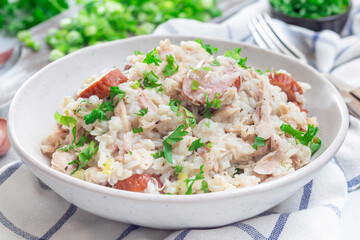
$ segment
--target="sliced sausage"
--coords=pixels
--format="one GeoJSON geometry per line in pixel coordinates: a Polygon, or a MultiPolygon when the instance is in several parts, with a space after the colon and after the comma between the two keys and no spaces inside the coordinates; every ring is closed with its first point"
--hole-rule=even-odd
{"type": "Polygon", "coordinates": [[[295,102],[296,102],[296,97],[295,93],[297,92],[297,93],[302,95],[304,93],[303,92],[300,86],[289,74],[283,73],[277,73],[271,72],[267,74],[271,84],[277,86],[281,88],[283,92],[285,92],[288,98],[288,101],[295,102]]]}
{"type": "Polygon", "coordinates": [[[104,75],[98,80],[94,82],[80,93],[77,97],[77,99],[81,97],[82,98],[88,98],[93,95],[96,95],[101,99],[108,97],[110,94],[110,87],[112,86],[116,86],[124,82],[128,81],[128,79],[119,69],[115,68],[114,68],[104,75]]]}
{"type": "Polygon", "coordinates": [[[120,180],[112,187],[114,188],[122,190],[137,192],[144,192],[148,185],[149,180],[150,182],[151,180],[153,184],[159,188],[161,188],[162,184],[158,176],[156,175],[152,175],[144,173],[145,174],[136,174],[124,180],[120,180]]]}

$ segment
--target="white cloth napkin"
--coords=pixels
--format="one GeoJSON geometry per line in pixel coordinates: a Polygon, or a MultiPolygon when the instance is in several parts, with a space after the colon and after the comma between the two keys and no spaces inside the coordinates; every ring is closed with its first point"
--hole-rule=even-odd
{"type": "MultiPolygon", "coordinates": [[[[339,223],[341,214],[341,210],[347,199],[347,192],[354,190],[360,186],[360,149],[357,145],[360,141],[360,121],[351,118],[350,128],[344,144],[334,159],[321,170],[312,181],[299,190],[291,197],[272,209],[256,217],[222,227],[211,229],[186,229],[178,231],[169,231],[152,229],[115,222],[95,216],[80,209],[64,200],[36,178],[21,161],[10,164],[0,169],[0,239],[132,239],[169,239],[173,240],[192,239],[198,240],[203,239],[299,239],[303,240],[312,239],[339,239],[340,235],[339,223]]],[[[277,22],[278,26],[290,33],[294,39],[304,39],[300,46],[303,51],[314,51],[316,58],[316,65],[319,70],[330,72],[352,85],[360,85],[360,81],[354,77],[360,75],[360,59],[354,59],[360,56],[360,45],[359,41],[360,27],[360,1],[354,1],[354,9],[351,17],[345,28],[343,35],[352,35],[342,38],[332,31],[325,31],[318,33],[277,22]],[[356,60],[348,62],[351,58],[356,60]]],[[[156,30],[154,34],[182,34],[206,37],[226,38],[239,41],[252,42],[251,35],[246,26],[246,22],[249,16],[265,10],[267,5],[263,0],[246,8],[222,24],[201,23],[191,20],[172,20],[163,24],[156,30]]]]}

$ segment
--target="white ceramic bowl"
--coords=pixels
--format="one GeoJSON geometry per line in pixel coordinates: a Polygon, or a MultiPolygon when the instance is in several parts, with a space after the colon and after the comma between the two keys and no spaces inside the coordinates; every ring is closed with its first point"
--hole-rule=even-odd
{"type": "Polygon", "coordinates": [[[214,227],[228,224],[254,216],[276,205],[291,195],[313,178],[315,173],[323,167],[335,154],[343,142],[348,126],[348,116],[346,107],[339,94],[335,88],[315,70],[293,59],[241,43],[211,39],[203,39],[204,43],[209,43],[220,48],[220,55],[230,48],[241,47],[243,56],[248,56],[248,66],[253,66],[264,70],[273,67],[277,69],[285,69],[291,73],[295,79],[312,84],[312,89],[307,93],[309,114],[317,116],[320,124],[320,131],[319,135],[323,142],[321,149],[314,155],[311,163],[295,172],[281,178],[252,187],[244,188],[233,191],[186,196],[154,195],[123,191],[100,186],[71,177],[50,168],[50,161],[40,151],[41,140],[51,132],[55,124],[53,116],[66,94],[75,96],[76,90],[84,79],[91,75],[101,73],[103,69],[117,66],[122,69],[128,55],[133,54],[134,50],[145,52],[158,45],[161,39],[170,38],[173,43],[178,44],[183,40],[191,40],[195,38],[180,36],[143,36],[103,44],[85,48],[48,65],[28,80],[19,90],[14,98],[9,111],[9,134],[13,145],[15,149],[32,172],[62,197],[79,207],[94,214],[107,218],[127,223],[156,228],[169,229],[176,229],[192,227],[214,227]]]}

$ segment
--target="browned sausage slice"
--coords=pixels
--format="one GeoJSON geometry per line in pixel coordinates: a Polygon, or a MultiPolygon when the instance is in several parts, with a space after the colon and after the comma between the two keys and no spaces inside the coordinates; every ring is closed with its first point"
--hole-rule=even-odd
{"type": "Polygon", "coordinates": [[[292,102],[296,102],[296,97],[295,93],[297,92],[297,93],[302,95],[304,93],[303,92],[300,86],[297,81],[296,81],[289,75],[285,73],[277,73],[271,72],[267,74],[269,75],[268,76],[271,84],[280,87],[285,94],[286,92],[287,98],[288,96],[288,101],[292,102]]]}
{"type": "Polygon", "coordinates": [[[108,97],[110,94],[110,87],[112,86],[116,86],[127,81],[128,81],[128,79],[119,69],[115,68],[114,68],[104,75],[98,80],[94,82],[80,93],[77,97],[77,99],[81,97],[82,98],[88,98],[93,95],[96,95],[101,99],[108,97]]]}
{"type": "Polygon", "coordinates": [[[137,192],[144,192],[148,185],[148,182],[151,181],[157,186],[160,188],[162,187],[162,183],[157,175],[152,175],[144,173],[145,174],[136,174],[124,180],[120,180],[112,187],[114,188],[122,190],[137,192]]]}

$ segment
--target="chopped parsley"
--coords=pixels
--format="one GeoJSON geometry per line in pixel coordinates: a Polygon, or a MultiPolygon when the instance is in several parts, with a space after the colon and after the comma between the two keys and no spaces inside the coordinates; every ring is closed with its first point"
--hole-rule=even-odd
{"type": "Polygon", "coordinates": [[[60,124],[64,125],[68,127],[74,127],[77,122],[77,120],[73,117],[61,115],[59,112],[56,112],[54,115],[55,120],[60,124]]]}
{"type": "Polygon", "coordinates": [[[75,144],[76,139],[76,135],[77,129],[75,125],[72,130],[73,138],[73,139],[72,143],[68,144],[63,147],[56,150],[67,152],[74,149],[79,147],[84,146],[84,144],[89,142],[89,139],[87,137],[87,133],[86,136],[81,136],[78,142],[75,144]]]}
{"type": "Polygon", "coordinates": [[[207,193],[208,191],[209,193],[208,186],[208,185],[206,181],[202,179],[204,179],[205,178],[203,174],[204,174],[203,169],[203,165],[201,165],[200,168],[200,173],[195,175],[195,178],[189,178],[185,180],[186,185],[187,189],[187,192],[186,190],[185,195],[191,195],[192,193],[192,188],[195,181],[202,180],[201,187],[202,185],[201,190],[202,190],[207,193]]]}
{"type": "Polygon", "coordinates": [[[141,83],[142,79],[139,79],[135,81],[134,82],[130,87],[133,89],[137,89],[141,87],[141,83]]]}
{"type": "Polygon", "coordinates": [[[211,71],[211,68],[210,67],[206,67],[194,68],[190,67],[191,70],[195,71],[202,70],[207,72],[211,71]]]}
{"type": "Polygon", "coordinates": [[[194,41],[198,43],[199,43],[203,49],[205,49],[208,53],[212,55],[217,53],[218,52],[218,48],[214,47],[209,44],[204,44],[200,38],[199,38],[194,41]]]}
{"type": "Polygon", "coordinates": [[[240,174],[244,173],[244,170],[239,168],[235,168],[235,173],[232,175],[240,174]]]}
{"type": "Polygon", "coordinates": [[[104,102],[98,106],[98,108],[91,110],[93,111],[89,114],[84,116],[85,124],[91,124],[95,122],[97,120],[100,122],[105,120],[105,121],[109,120],[109,117],[106,116],[106,113],[110,111],[111,112],[113,112],[114,108],[114,107],[111,101],[107,101],[109,102],[104,102]]]}
{"type": "Polygon", "coordinates": [[[161,157],[164,157],[164,152],[163,151],[159,151],[159,150],[155,153],[151,154],[151,156],[155,159],[157,159],[161,157]]]}
{"type": "Polygon", "coordinates": [[[260,75],[264,75],[264,71],[263,73],[260,69],[258,69],[254,71],[258,72],[260,75]]]}
{"type": "Polygon", "coordinates": [[[115,96],[119,96],[119,98],[116,104],[115,104],[116,106],[118,102],[125,97],[125,92],[118,88],[120,87],[116,86],[111,86],[110,89],[110,99],[113,100],[115,96]]]}
{"type": "Polygon", "coordinates": [[[183,166],[179,165],[174,166],[172,167],[174,171],[174,174],[175,176],[181,173],[183,169],[183,166]]]}
{"type": "Polygon", "coordinates": [[[205,125],[209,128],[210,128],[210,120],[207,121],[209,122],[204,122],[205,125]]]}
{"type": "Polygon", "coordinates": [[[185,125],[186,129],[188,127],[194,128],[196,125],[196,119],[194,114],[190,111],[184,107],[181,108],[184,110],[185,114],[185,118],[186,126],[185,125]]]}
{"type": "Polygon", "coordinates": [[[206,147],[211,149],[213,145],[213,144],[214,143],[210,142],[205,145],[206,147]]]}
{"type": "Polygon", "coordinates": [[[177,113],[180,109],[181,105],[181,101],[176,99],[170,99],[169,104],[171,112],[172,111],[177,113]]]}
{"type": "Polygon", "coordinates": [[[210,119],[213,115],[210,111],[211,107],[213,106],[218,109],[221,107],[221,100],[218,98],[220,97],[219,93],[216,93],[213,102],[211,103],[208,98],[208,93],[207,91],[205,95],[206,101],[206,105],[204,110],[203,113],[204,118],[206,118],[210,119]]]}
{"type": "Polygon", "coordinates": [[[179,66],[175,61],[174,57],[171,54],[166,56],[167,64],[163,70],[162,73],[163,71],[164,76],[168,77],[173,75],[174,73],[178,72],[179,66]]]}
{"type": "Polygon", "coordinates": [[[303,132],[295,129],[291,127],[291,125],[283,123],[280,127],[281,130],[286,133],[292,136],[297,140],[303,145],[308,146],[310,142],[310,148],[312,156],[320,147],[321,145],[321,141],[318,137],[314,136],[316,135],[318,131],[318,127],[314,127],[314,125],[312,125],[308,124],[308,129],[306,133],[303,132]]]}
{"type": "Polygon", "coordinates": [[[145,55],[143,53],[137,50],[135,50],[134,53],[136,56],[141,55],[145,55]]]}
{"type": "Polygon", "coordinates": [[[221,63],[216,59],[213,61],[214,62],[209,65],[213,66],[221,66],[221,63]]]}
{"type": "Polygon", "coordinates": [[[171,164],[173,164],[172,159],[172,145],[182,140],[184,136],[185,136],[189,133],[186,131],[182,131],[182,130],[184,127],[184,125],[180,125],[175,131],[166,138],[163,142],[163,150],[165,159],[171,164]]]}
{"type": "Polygon", "coordinates": [[[163,85],[156,82],[160,79],[159,78],[152,70],[150,72],[144,71],[143,74],[144,78],[143,83],[144,87],[149,88],[155,88],[160,86],[163,85]]]}
{"type": "Polygon", "coordinates": [[[164,95],[164,91],[163,86],[161,86],[155,91],[157,92],[161,92],[162,94],[163,95],[164,95]]]}
{"type": "Polygon", "coordinates": [[[134,134],[138,133],[142,133],[143,132],[143,128],[141,127],[137,128],[136,130],[136,128],[132,128],[132,130],[134,134]]]}
{"type": "Polygon", "coordinates": [[[194,90],[198,90],[200,85],[199,81],[195,80],[192,80],[191,85],[191,89],[194,90]]]}
{"type": "Polygon", "coordinates": [[[148,108],[143,109],[139,110],[139,113],[133,113],[139,116],[145,116],[147,114],[148,110],[148,108]]]}
{"type": "Polygon", "coordinates": [[[240,48],[234,48],[233,51],[228,50],[225,54],[224,56],[226,57],[230,57],[238,61],[238,65],[241,67],[246,68],[247,56],[246,58],[242,58],[240,54],[240,53],[242,49],[240,48]]]}
{"type": "Polygon", "coordinates": [[[97,153],[99,146],[96,146],[95,148],[95,142],[93,141],[91,141],[88,147],[89,148],[84,149],[79,155],[77,160],[71,161],[73,162],[68,163],[68,165],[78,164],[78,167],[70,174],[72,175],[77,171],[80,169],[82,169],[93,156],[97,153]]]}
{"type": "Polygon", "coordinates": [[[158,52],[157,51],[155,47],[154,49],[147,53],[145,59],[144,57],[143,63],[151,64],[152,63],[156,65],[157,66],[159,66],[159,63],[163,62],[162,61],[160,57],[158,52]]]}
{"type": "Polygon", "coordinates": [[[253,149],[258,150],[258,146],[265,146],[265,139],[261,137],[256,137],[255,140],[254,144],[252,146],[253,149]]]}
{"type": "Polygon", "coordinates": [[[196,139],[198,140],[193,141],[191,145],[188,150],[191,151],[193,151],[202,147],[205,145],[202,141],[201,138],[196,139]]]}

